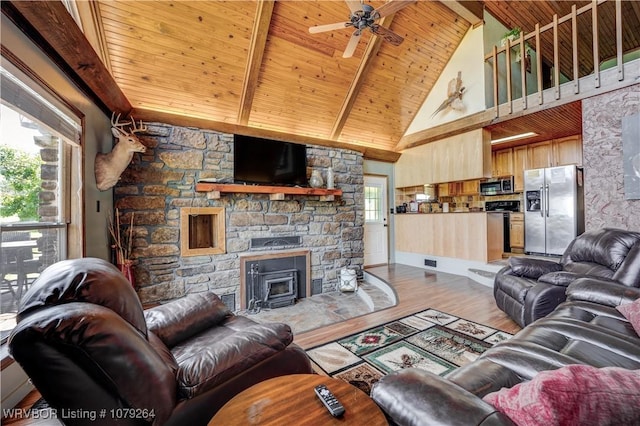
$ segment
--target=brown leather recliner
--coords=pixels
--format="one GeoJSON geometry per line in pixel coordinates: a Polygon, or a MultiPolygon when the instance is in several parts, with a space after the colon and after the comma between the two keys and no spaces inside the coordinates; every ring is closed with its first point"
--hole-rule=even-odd
{"type": "Polygon", "coordinates": [[[144,311],[135,291],[117,268],[102,259],[84,258],[59,262],[44,270],[22,299],[17,317],[17,324],[9,339],[10,352],[32,380],[36,387],[65,424],[105,424],[205,425],[223,404],[243,390],[263,380],[282,375],[313,372],[304,350],[294,344],[290,326],[281,323],[259,324],[245,317],[233,315],[213,292],[199,293],[144,311]]]}
{"type": "Polygon", "coordinates": [[[608,280],[629,287],[640,287],[640,233],[618,229],[606,228],[583,233],[573,240],[568,247],[559,262],[528,258],[511,257],[508,265],[497,273],[494,283],[494,295],[497,306],[506,313],[517,323],[523,327],[547,315],[566,299],[566,287],[578,278],[588,277],[608,280]]]}

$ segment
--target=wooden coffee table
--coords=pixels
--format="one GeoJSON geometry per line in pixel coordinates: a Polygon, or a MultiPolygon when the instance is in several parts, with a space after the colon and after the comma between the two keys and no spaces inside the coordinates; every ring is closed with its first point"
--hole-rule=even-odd
{"type": "Polygon", "coordinates": [[[359,389],[342,380],[314,374],[298,374],[278,377],[257,384],[237,395],[225,404],[209,422],[208,426],[233,425],[341,425],[345,424],[375,426],[388,424],[383,413],[368,395],[359,389]],[[333,418],[314,392],[314,386],[324,383],[346,409],[344,415],[338,418],[333,418]]]}

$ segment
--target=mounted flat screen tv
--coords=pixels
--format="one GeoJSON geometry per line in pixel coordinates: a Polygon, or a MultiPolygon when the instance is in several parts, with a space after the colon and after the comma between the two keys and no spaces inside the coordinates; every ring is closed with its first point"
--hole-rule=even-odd
{"type": "Polygon", "coordinates": [[[286,186],[307,186],[306,165],[306,149],[304,145],[239,135],[234,135],[234,182],[241,183],[286,186]]]}

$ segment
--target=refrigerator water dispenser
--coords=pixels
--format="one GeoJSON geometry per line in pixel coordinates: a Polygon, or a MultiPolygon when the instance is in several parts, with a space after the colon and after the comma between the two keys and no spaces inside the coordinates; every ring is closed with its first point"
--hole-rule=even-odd
{"type": "Polygon", "coordinates": [[[541,191],[526,191],[526,211],[531,212],[539,212],[541,209],[541,191]]]}

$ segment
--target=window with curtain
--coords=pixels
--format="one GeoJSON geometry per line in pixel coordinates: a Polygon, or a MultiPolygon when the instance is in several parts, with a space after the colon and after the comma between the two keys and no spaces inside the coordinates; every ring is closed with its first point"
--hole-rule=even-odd
{"type": "Polygon", "coordinates": [[[15,324],[15,315],[21,298],[44,268],[67,257],[69,252],[68,241],[82,244],[81,147],[79,143],[81,132],[81,118],[65,107],[54,95],[26,72],[6,61],[4,57],[0,70],[0,84],[2,88],[0,95],[0,303],[0,338],[3,343],[15,324]]]}

